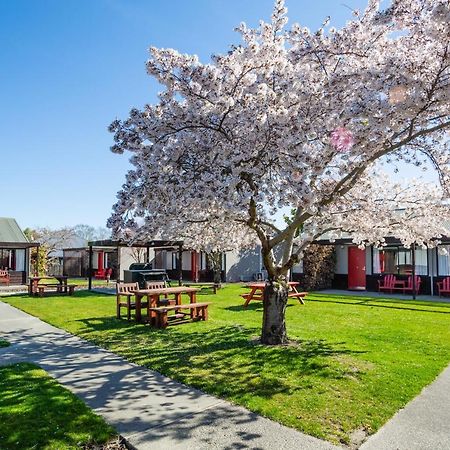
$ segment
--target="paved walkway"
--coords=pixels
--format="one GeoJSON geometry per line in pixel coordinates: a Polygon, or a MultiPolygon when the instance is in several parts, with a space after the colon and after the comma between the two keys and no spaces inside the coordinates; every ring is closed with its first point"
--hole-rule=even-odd
{"type": "MultiPolygon", "coordinates": [[[[229,403],[173,381],[155,372],[130,363],[118,356],[99,348],[12,307],[0,302],[0,331],[12,345],[0,350],[0,364],[9,364],[22,361],[28,361],[36,363],[82,399],[92,408],[103,417],[138,450],[155,449],[254,449],[337,450],[338,447],[290,429],[229,403]]],[[[450,365],[437,379],[361,446],[360,450],[450,450],[450,365]]]]}
{"type": "Polygon", "coordinates": [[[369,291],[355,291],[347,290],[328,289],[315,292],[319,294],[324,294],[359,297],[364,297],[376,298],[402,300],[412,304],[416,301],[423,302],[446,303],[450,303],[450,297],[443,297],[427,295],[418,295],[416,299],[417,300],[413,300],[411,295],[399,294],[382,293],[369,291]]]}
{"type": "Polygon", "coordinates": [[[378,450],[382,449],[405,450],[450,450],[450,367],[449,365],[432,384],[427,387],[414,399],[401,410],[364,444],[360,448],[360,450],[378,450]]]}
{"type": "Polygon", "coordinates": [[[339,448],[288,428],[224,401],[173,381],[156,372],[131,364],[119,356],[103,350],[6,304],[0,302],[0,331],[12,345],[0,350],[0,364],[9,364],[24,361],[36,363],[82,399],[139,450],[176,449],[190,450],[211,449],[264,449],[335,450],[339,448]]]}

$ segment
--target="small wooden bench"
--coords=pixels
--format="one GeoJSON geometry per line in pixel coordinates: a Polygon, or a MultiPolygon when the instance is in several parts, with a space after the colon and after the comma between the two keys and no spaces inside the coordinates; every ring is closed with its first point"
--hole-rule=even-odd
{"type": "MultiPolygon", "coordinates": [[[[202,303],[194,303],[177,305],[169,306],[165,306],[149,308],[149,312],[155,314],[155,321],[154,325],[158,328],[167,328],[169,321],[168,311],[173,311],[176,313],[180,311],[182,317],[189,315],[192,320],[201,320],[206,321],[208,317],[208,307],[212,302],[204,302],[202,303]],[[189,313],[183,313],[182,310],[189,310],[189,313]]],[[[180,318],[179,314],[175,314],[174,318],[180,318]]]]}
{"type": "Polygon", "coordinates": [[[53,292],[62,294],[73,295],[75,288],[79,285],[69,285],[53,284],[47,283],[49,284],[39,284],[37,287],[38,291],[37,293],[39,297],[43,297],[46,292],[53,292]]]}

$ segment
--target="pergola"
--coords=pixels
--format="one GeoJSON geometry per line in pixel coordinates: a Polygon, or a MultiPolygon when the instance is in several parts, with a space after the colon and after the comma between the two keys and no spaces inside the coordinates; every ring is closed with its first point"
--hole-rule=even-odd
{"type": "Polygon", "coordinates": [[[89,252],[89,283],[88,287],[90,291],[92,288],[93,260],[93,248],[106,248],[104,249],[114,248],[119,252],[120,247],[145,248],[147,252],[146,257],[148,263],[149,261],[149,252],[150,248],[167,249],[178,249],[178,253],[177,268],[179,284],[182,285],[182,263],[183,241],[162,240],[153,240],[145,242],[135,242],[131,243],[121,240],[100,240],[96,241],[92,241],[88,242],[89,252]]]}

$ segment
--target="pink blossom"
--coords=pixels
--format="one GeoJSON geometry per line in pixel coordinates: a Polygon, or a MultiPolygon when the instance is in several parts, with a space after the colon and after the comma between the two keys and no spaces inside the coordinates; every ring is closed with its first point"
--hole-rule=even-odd
{"type": "Polygon", "coordinates": [[[353,146],[355,142],[353,136],[352,132],[344,127],[339,127],[334,130],[331,134],[331,145],[339,151],[350,151],[353,146]]]}
{"type": "Polygon", "coordinates": [[[403,102],[407,100],[408,95],[408,91],[406,87],[402,85],[401,85],[393,87],[389,91],[389,101],[391,105],[395,105],[403,102]]]}

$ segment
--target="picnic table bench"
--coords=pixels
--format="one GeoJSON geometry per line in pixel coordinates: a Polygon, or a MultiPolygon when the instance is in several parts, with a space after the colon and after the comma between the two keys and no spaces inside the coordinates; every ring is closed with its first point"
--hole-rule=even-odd
{"type": "Polygon", "coordinates": [[[73,295],[75,288],[79,285],[62,285],[58,283],[47,283],[45,284],[38,284],[36,288],[38,292],[37,293],[39,297],[43,297],[46,292],[52,292],[69,295],[73,295]]]}
{"type": "Polygon", "coordinates": [[[67,285],[68,277],[61,275],[56,275],[54,276],[35,276],[29,278],[29,295],[39,295],[42,291],[42,293],[46,291],[38,288],[40,286],[50,286],[58,284],[62,292],[67,293],[67,285]],[[54,283],[56,279],[57,283],[54,283]]]}
{"type": "Polygon", "coordinates": [[[155,288],[145,289],[130,289],[130,295],[135,295],[135,301],[136,319],[138,322],[142,320],[142,315],[141,310],[144,306],[147,310],[147,320],[152,314],[151,309],[160,307],[163,308],[171,308],[177,306],[188,306],[186,305],[182,305],[181,299],[183,294],[189,296],[190,304],[196,304],[196,294],[199,289],[197,288],[182,286],[177,287],[173,287],[154,289],[155,288]],[[164,302],[173,303],[166,298],[162,300],[160,298],[168,295],[173,295],[174,299],[175,305],[161,305],[161,301],[164,302]],[[147,300],[143,305],[142,300],[145,296],[147,300]]]}
{"type": "Polygon", "coordinates": [[[184,316],[189,316],[191,320],[201,320],[206,321],[208,317],[208,307],[212,302],[204,302],[202,303],[196,303],[182,304],[170,306],[152,307],[149,308],[150,317],[149,320],[156,328],[166,328],[168,325],[170,320],[186,318],[184,316]],[[168,316],[168,312],[175,311],[175,316],[168,316]],[[189,310],[186,313],[182,312],[184,310],[189,310]]]}
{"type": "MultiPolygon", "coordinates": [[[[251,288],[251,292],[242,294],[241,295],[245,300],[243,307],[246,309],[251,300],[263,300],[264,294],[265,283],[258,282],[260,283],[250,283],[245,286],[251,288]]],[[[304,298],[309,292],[299,292],[296,287],[299,286],[300,282],[288,282],[289,289],[291,289],[288,294],[288,298],[294,298],[298,299],[301,304],[304,304],[304,298]]]]}

